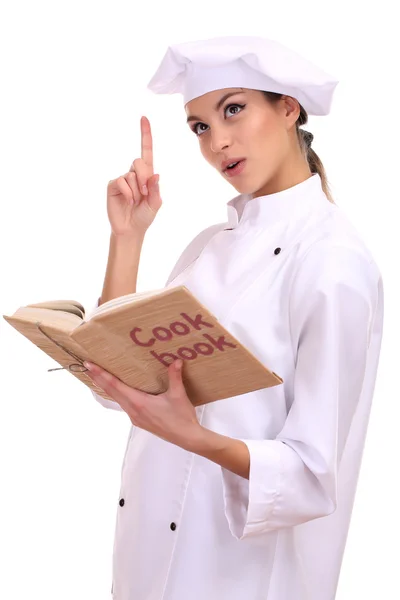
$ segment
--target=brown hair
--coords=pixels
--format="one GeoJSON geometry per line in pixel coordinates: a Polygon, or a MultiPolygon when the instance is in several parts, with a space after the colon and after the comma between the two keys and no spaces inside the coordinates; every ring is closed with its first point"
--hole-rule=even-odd
{"type": "MultiPolygon", "coordinates": [[[[320,159],[313,149],[307,144],[307,136],[304,130],[300,129],[300,125],[305,125],[308,121],[308,115],[304,108],[300,105],[300,113],[296,125],[297,136],[299,141],[300,149],[307,160],[312,173],[318,173],[321,179],[323,191],[331,203],[335,203],[332,195],[330,189],[325,169],[320,159]]],[[[277,103],[282,98],[283,94],[265,91],[262,92],[270,103],[277,103]]]]}

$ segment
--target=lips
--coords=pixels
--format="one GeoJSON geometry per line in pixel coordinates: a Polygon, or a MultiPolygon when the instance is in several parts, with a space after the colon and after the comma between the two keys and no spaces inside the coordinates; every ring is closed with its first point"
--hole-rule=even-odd
{"type": "Polygon", "coordinates": [[[241,161],[245,160],[244,157],[234,157],[230,159],[222,162],[221,166],[221,170],[224,172],[225,172],[230,164],[237,163],[241,161]]]}
{"type": "Polygon", "coordinates": [[[235,166],[231,168],[227,168],[224,172],[224,175],[229,178],[231,178],[235,177],[239,175],[244,171],[246,163],[246,159],[243,159],[238,162],[235,166]]]}

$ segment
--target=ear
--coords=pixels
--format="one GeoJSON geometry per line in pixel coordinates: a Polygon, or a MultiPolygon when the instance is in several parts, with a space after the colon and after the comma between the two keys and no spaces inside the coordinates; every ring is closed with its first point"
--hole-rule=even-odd
{"type": "Polygon", "coordinates": [[[284,112],[284,116],[287,123],[287,128],[290,129],[297,121],[300,114],[300,105],[298,101],[293,97],[284,95],[281,100],[282,100],[282,104],[284,112]]]}

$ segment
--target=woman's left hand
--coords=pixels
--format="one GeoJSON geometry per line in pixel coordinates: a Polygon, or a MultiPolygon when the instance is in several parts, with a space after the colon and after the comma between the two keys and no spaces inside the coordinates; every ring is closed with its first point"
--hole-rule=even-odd
{"type": "Polygon", "coordinates": [[[128,415],[133,425],[146,430],[163,439],[186,449],[190,449],[191,443],[199,435],[202,428],[197,418],[196,412],[186,393],[182,378],[182,360],[177,360],[168,367],[169,385],[167,392],[156,395],[146,393],[125,384],[117,378],[97,365],[87,362],[83,363],[88,369],[87,374],[92,380],[114,400],[115,400],[128,415]]]}

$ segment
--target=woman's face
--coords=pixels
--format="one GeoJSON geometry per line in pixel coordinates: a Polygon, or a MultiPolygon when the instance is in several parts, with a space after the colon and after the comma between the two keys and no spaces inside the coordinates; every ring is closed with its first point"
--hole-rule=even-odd
{"type": "Polygon", "coordinates": [[[205,159],[240,193],[258,196],[273,192],[285,179],[284,171],[289,169],[293,174],[293,168],[298,170],[300,159],[304,169],[304,160],[300,155],[294,126],[300,112],[299,103],[294,99],[286,95],[276,104],[269,103],[261,91],[242,88],[226,88],[207,93],[187,103],[185,107],[188,118],[188,124],[198,137],[201,152],[205,159]],[[227,160],[240,159],[246,159],[243,168],[237,175],[230,177],[223,169],[222,163],[227,160]]]}

